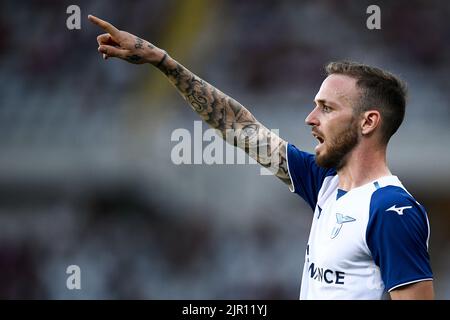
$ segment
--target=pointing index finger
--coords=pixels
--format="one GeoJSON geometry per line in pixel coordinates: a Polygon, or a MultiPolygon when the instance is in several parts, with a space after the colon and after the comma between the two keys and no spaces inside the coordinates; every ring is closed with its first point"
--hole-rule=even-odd
{"type": "Polygon", "coordinates": [[[120,31],[115,27],[111,24],[103,20],[92,15],[89,15],[88,18],[91,22],[97,25],[113,36],[118,35],[120,31]]]}

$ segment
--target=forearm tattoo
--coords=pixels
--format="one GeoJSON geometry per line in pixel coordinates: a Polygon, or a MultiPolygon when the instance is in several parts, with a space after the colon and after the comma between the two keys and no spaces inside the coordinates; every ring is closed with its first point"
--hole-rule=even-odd
{"type": "Polygon", "coordinates": [[[286,141],[285,141],[262,125],[247,109],[235,100],[200,78],[172,59],[167,59],[158,66],[175,86],[195,111],[199,114],[201,118],[213,128],[217,129],[226,141],[245,150],[254,159],[263,166],[269,169],[275,168],[275,175],[288,185],[290,185],[290,180],[286,158],[286,141]]]}

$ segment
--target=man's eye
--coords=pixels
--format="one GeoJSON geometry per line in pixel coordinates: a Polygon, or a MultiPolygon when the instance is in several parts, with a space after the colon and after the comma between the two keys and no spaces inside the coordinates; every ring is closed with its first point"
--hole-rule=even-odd
{"type": "Polygon", "coordinates": [[[324,105],[323,106],[322,108],[324,112],[330,112],[331,110],[332,109],[328,106],[324,105]]]}

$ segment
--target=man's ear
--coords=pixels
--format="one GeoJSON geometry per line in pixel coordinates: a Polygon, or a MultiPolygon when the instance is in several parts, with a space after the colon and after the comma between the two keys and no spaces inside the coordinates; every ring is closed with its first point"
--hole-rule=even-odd
{"type": "Polygon", "coordinates": [[[362,114],[361,122],[361,131],[362,135],[368,135],[372,134],[375,130],[375,129],[381,125],[381,116],[379,111],[375,110],[371,110],[367,111],[362,114]]]}

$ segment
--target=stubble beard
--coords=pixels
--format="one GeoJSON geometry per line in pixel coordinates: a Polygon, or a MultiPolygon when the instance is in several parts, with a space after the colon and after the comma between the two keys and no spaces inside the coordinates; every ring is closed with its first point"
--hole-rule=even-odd
{"type": "Polygon", "coordinates": [[[316,154],[315,160],[318,166],[325,168],[333,168],[338,170],[345,166],[348,158],[349,153],[356,147],[359,142],[359,137],[357,129],[357,123],[356,119],[352,119],[348,127],[327,142],[326,150],[325,154],[319,155],[316,154]]]}

